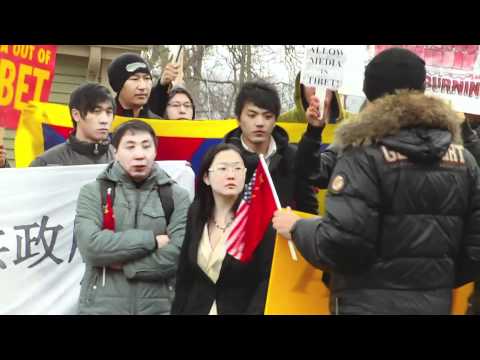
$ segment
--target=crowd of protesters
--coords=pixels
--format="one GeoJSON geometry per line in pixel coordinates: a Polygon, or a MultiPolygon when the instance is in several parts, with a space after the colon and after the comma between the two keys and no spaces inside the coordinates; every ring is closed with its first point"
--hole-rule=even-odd
{"type": "MultiPolygon", "coordinates": [[[[173,63],[166,65],[159,81],[154,85],[149,64],[138,54],[125,53],[113,60],[108,69],[108,79],[115,96],[104,86],[94,83],[80,85],[70,96],[69,107],[73,130],[65,143],[55,146],[37,157],[29,166],[107,164],[95,181],[82,187],[77,204],[74,233],[85,268],[81,288],[78,312],[84,314],[264,314],[276,233],[292,241],[305,259],[324,273],[323,280],[330,291],[330,312],[334,314],[449,314],[452,306],[452,289],[480,279],[480,160],[479,117],[468,113],[463,118],[443,101],[425,94],[426,69],[424,60],[409,50],[394,48],[380,52],[366,65],[363,90],[367,100],[358,115],[344,119],[339,93],[328,90],[324,99],[316,98],[314,88],[301,84],[299,73],[295,85],[295,107],[282,115],[279,94],[273,85],[260,79],[244,83],[237,94],[234,111],[239,126],[225,135],[222,143],[209,149],[200,163],[194,200],[155,163],[159,142],[152,127],[140,119],[195,120],[195,100],[185,86],[174,81],[183,70],[173,63]],[[281,204],[249,262],[240,261],[227,250],[226,244],[241,199],[260,161],[260,154],[264,157],[281,204]],[[286,131],[277,122],[306,122],[306,129],[298,145],[292,144],[286,131]],[[325,216],[302,220],[291,209],[318,215],[317,188],[327,189],[325,216]],[[338,123],[333,143],[325,149],[321,134],[327,123],[338,123]],[[133,118],[112,130],[112,123],[115,115],[133,118]]],[[[470,300],[469,313],[477,313],[479,293],[476,289],[470,300]]],[[[0,144],[0,167],[9,167],[4,147],[0,144]]]]}

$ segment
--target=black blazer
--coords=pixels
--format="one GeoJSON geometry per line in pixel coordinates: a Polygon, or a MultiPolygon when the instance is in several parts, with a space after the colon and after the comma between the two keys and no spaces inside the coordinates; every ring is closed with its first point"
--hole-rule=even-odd
{"type": "Polygon", "coordinates": [[[248,263],[242,263],[231,256],[227,253],[222,265],[217,283],[213,283],[198,265],[197,260],[199,245],[204,226],[199,219],[198,215],[201,210],[195,200],[189,210],[184,241],[181,251],[176,281],[176,289],[171,314],[208,314],[215,299],[216,301],[218,314],[263,314],[264,310],[273,253],[275,233],[271,225],[267,230],[264,238],[248,263]]]}

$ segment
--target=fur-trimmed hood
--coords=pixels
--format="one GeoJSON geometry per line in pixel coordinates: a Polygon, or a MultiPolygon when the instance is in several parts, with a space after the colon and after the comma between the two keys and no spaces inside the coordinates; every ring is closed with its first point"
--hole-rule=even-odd
{"type": "Polygon", "coordinates": [[[390,139],[400,137],[408,133],[408,139],[417,138],[409,145],[420,145],[430,141],[438,143],[438,134],[443,133],[443,141],[448,141],[448,145],[451,143],[462,144],[459,115],[440,99],[415,91],[401,90],[392,95],[388,95],[378,99],[367,105],[355,120],[340,124],[336,131],[334,144],[337,149],[342,150],[349,146],[358,146],[381,142],[386,142],[390,139]]]}

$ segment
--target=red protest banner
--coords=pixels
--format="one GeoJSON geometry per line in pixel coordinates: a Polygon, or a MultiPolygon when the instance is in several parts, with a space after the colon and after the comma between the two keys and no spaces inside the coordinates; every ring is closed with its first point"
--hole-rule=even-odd
{"type": "Polygon", "coordinates": [[[16,130],[20,112],[29,101],[40,101],[47,102],[53,82],[57,45],[0,45],[0,126],[16,130]]]}

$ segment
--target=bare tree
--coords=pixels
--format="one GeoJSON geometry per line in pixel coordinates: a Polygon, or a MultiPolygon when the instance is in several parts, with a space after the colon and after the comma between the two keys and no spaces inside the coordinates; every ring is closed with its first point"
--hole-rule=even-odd
{"type": "MultiPolygon", "coordinates": [[[[289,45],[276,46],[258,45],[184,45],[184,80],[195,101],[197,118],[223,119],[233,117],[234,109],[234,102],[240,88],[245,82],[260,78],[270,82],[276,86],[281,98],[283,111],[293,106],[294,80],[301,64],[301,54],[297,51],[299,46],[289,45]]],[[[163,45],[152,45],[144,56],[155,69],[161,69],[167,64],[172,55],[168,47],[163,45]]],[[[160,71],[156,71],[157,77],[161,76],[160,71]]]]}

